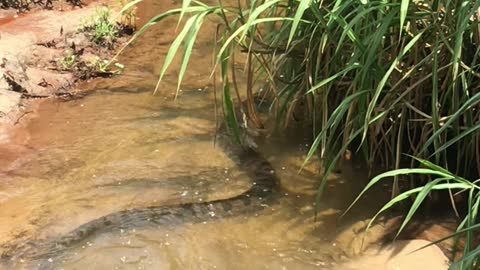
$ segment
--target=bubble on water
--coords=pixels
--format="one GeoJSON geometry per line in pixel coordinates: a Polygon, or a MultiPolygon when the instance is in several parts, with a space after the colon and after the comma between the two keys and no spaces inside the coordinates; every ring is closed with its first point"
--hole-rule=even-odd
{"type": "Polygon", "coordinates": [[[285,170],[287,168],[283,167],[282,166],[282,170],[285,170]]]}
{"type": "Polygon", "coordinates": [[[123,256],[119,259],[124,263],[125,263],[127,258],[125,257],[127,256],[123,256]]]}
{"type": "Polygon", "coordinates": [[[124,229],[120,229],[120,233],[123,234],[125,232],[124,229]]]}
{"type": "Polygon", "coordinates": [[[52,263],[53,261],[53,259],[52,258],[48,258],[48,262],[52,263]]]}
{"type": "Polygon", "coordinates": [[[195,195],[199,195],[199,191],[195,191],[194,193],[195,195]]]}
{"type": "Polygon", "coordinates": [[[171,244],[168,242],[163,243],[166,245],[164,246],[169,246],[171,244]]]}
{"type": "Polygon", "coordinates": [[[182,192],[181,196],[186,196],[188,193],[188,191],[183,191],[185,192],[182,192]]]}
{"type": "Polygon", "coordinates": [[[215,212],[211,211],[208,213],[211,217],[214,217],[215,216],[215,212]]]}
{"type": "Polygon", "coordinates": [[[275,171],[274,170],[270,170],[270,174],[274,174],[275,171]]]}

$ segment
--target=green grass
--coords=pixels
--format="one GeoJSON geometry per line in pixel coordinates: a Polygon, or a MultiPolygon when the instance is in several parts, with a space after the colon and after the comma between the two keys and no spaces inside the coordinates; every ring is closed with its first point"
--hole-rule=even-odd
{"type": "Polygon", "coordinates": [[[60,68],[61,69],[65,71],[69,70],[73,70],[72,69],[79,59],[77,57],[72,51],[68,50],[66,51],[65,51],[63,56],[58,60],[58,65],[60,68]]]}
{"type": "Polygon", "coordinates": [[[119,35],[119,28],[117,24],[111,17],[111,9],[107,7],[100,7],[95,10],[95,14],[90,18],[90,20],[84,23],[78,31],[83,32],[88,36],[91,41],[98,45],[112,47],[115,41],[119,35]]]}
{"type": "MultiPolygon", "coordinates": [[[[171,45],[160,74],[161,81],[175,57],[181,57],[178,89],[185,74],[197,35],[207,18],[216,17],[219,21],[216,53],[217,71],[221,73],[226,121],[238,138],[239,130],[234,99],[237,91],[232,62],[236,55],[247,58],[247,106],[244,110],[256,128],[263,127],[253,105],[254,85],[266,81],[264,88],[273,96],[272,113],[276,115],[279,125],[287,125],[292,119],[292,112],[299,109],[305,111],[314,127],[312,131],[315,138],[308,156],[320,155],[325,164],[325,174],[317,196],[319,202],[328,177],[347,149],[361,156],[370,167],[380,166],[395,170],[380,177],[392,177],[392,197],[403,196],[407,198],[414,196],[413,205],[423,201],[428,193],[437,189],[468,189],[471,213],[464,225],[474,226],[478,199],[476,183],[464,179],[478,179],[480,175],[480,116],[479,65],[478,61],[480,36],[478,13],[480,1],[466,0],[436,0],[420,1],[396,0],[283,0],[219,1],[217,5],[211,6],[198,1],[184,0],[182,6],[154,17],[132,39],[136,39],[150,27],[171,16],[178,16],[184,25],[171,45]],[[406,158],[405,154],[417,157],[430,171],[414,169],[418,164],[414,159],[406,158]],[[405,191],[407,186],[413,186],[413,190],[405,191]],[[416,177],[404,177],[408,172],[416,177]],[[447,175],[439,175],[434,172],[442,172],[447,175]],[[433,179],[426,174],[438,176],[433,179]]],[[[457,269],[474,269],[480,250],[471,248],[464,258],[464,266],[456,264],[457,269]]]]}

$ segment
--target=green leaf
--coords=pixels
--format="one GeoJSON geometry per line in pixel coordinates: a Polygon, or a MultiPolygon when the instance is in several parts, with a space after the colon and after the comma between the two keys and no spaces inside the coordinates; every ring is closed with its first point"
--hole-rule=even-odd
{"type": "MultiPolygon", "coordinates": [[[[391,208],[396,204],[408,198],[417,193],[421,192],[423,190],[423,186],[418,188],[412,189],[402,193],[398,195],[383,206],[369,222],[366,229],[367,231],[376,220],[380,214],[391,208]]],[[[462,183],[446,183],[444,184],[437,184],[431,187],[431,190],[458,189],[464,189],[470,187],[466,184],[462,183]]]]}
{"type": "Polygon", "coordinates": [[[405,21],[407,14],[410,1],[411,0],[402,0],[400,8],[400,31],[399,36],[403,35],[402,34],[403,27],[405,23],[405,21]]]}
{"type": "Polygon", "coordinates": [[[468,109],[475,104],[477,104],[480,100],[480,92],[473,96],[463,103],[463,104],[448,120],[444,125],[433,134],[431,135],[419,152],[419,154],[424,153],[428,147],[432,144],[432,142],[440,136],[446,129],[451,127],[454,122],[468,109]]]}
{"type": "Polygon", "coordinates": [[[405,226],[409,223],[411,219],[418,209],[421,204],[430,193],[435,186],[442,181],[448,180],[445,178],[438,178],[426,184],[421,190],[418,194],[415,200],[409,210],[409,211],[397,233],[395,239],[402,232],[405,226]]]}
{"type": "Polygon", "coordinates": [[[183,17],[190,6],[191,2],[191,0],[183,0],[182,2],[182,6],[178,22],[177,26],[178,28],[178,26],[181,22],[183,17]]]}
{"type": "Polygon", "coordinates": [[[177,88],[175,98],[178,96],[181,83],[185,73],[193,48],[193,46],[196,40],[197,35],[204,21],[205,17],[214,10],[208,10],[192,17],[191,19],[194,19],[193,27],[189,29],[188,36],[186,39],[183,59],[179,73],[178,80],[177,88]]]}
{"type": "MultiPolygon", "coordinates": [[[[255,8],[253,12],[252,12],[243,28],[244,30],[240,38],[240,42],[244,39],[247,33],[251,28],[252,25],[256,25],[254,23],[263,12],[272,6],[282,1],[280,0],[270,0],[255,8]]],[[[284,18],[282,19],[286,19],[288,18],[284,18]]]]}
{"type": "Polygon", "coordinates": [[[351,209],[364,194],[366,192],[372,187],[380,181],[385,178],[397,176],[402,175],[415,174],[432,175],[436,175],[446,179],[454,179],[454,177],[448,174],[441,172],[429,169],[424,169],[420,168],[418,169],[399,169],[386,172],[379,175],[373,178],[360,193],[347,209],[345,212],[346,213],[351,209]]]}
{"type": "Polygon", "coordinates": [[[287,46],[288,48],[294,36],[297,29],[298,25],[301,20],[304,13],[306,9],[308,9],[312,2],[312,0],[301,0],[294,17],[291,30],[290,33],[287,43],[287,46]]]}
{"type": "MultiPolygon", "coordinates": [[[[168,68],[172,62],[183,41],[189,32],[190,32],[193,25],[196,20],[196,16],[192,16],[194,17],[189,18],[185,24],[184,28],[182,30],[171,45],[168,52],[163,65],[157,84],[155,88],[154,92],[155,94],[158,89],[159,85],[168,68]]],[[[178,88],[177,91],[178,93],[178,88]]]]}
{"type": "Polygon", "coordinates": [[[382,91],[386,84],[388,79],[395,68],[399,62],[403,57],[416,43],[420,38],[424,32],[421,32],[409,41],[402,51],[395,59],[391,64],[390,67],[384,75],[382,79],[377,86],[377,87],[370,103],[368,106],[367,112],[365,118],[364,125],[365,125],[362,138],[362,142],[365,138],[368,130],[368,124],[372,114],[376,106],[378,100],[382,91]]]}
{"type": "Polygon", "coordinates": [[[361,67],[362,66],[358,63],[354,63],[349,65],[345,69],[321,81],[307,91],[307,94],[312,93],[322,87],[345,75],[349,72],[353,70],[361,67]]]}
{"type": "Polygon", "coordinates": [[[360,91],[353,94],[345,98],[342,102],[334,111],[323,128],[320,132],[316,137],[310,148],[306,158],[300,170],[305,166],[317,150],[319,146],[320,141],[324,138],[329,128],[333,126],[336,123],[340,123],[342,120],[346,111],[347,111],[353,101],[354,102],[360,96],[364,95],[369,92],[365,89],[364,91],[360,91]]]}

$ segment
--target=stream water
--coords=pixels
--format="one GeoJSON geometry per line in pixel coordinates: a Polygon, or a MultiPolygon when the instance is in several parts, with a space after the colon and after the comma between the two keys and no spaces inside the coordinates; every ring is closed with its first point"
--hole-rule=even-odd
{"type": "MultiPolygon", "coordinates": [[[[156,95],[152,94],[163,59],[174,36],[176,20],[169,20],[149,31],[119,58],[128,68],[124,75],[113,79],[98,79],[81,86],[88,94],[84,98],[69,102],[43,101],[38,108],[38,112],[27,126],[28,139],[23,146],[24,154],[0,172],[0,251],[7,250],[10,244],[33,239],[45,239],[66,233],[91,220],[119,210],[156,205],[166,205],[231,198],[250,188],[251,181],[232,160],[227,151],[213,144],[216,125],[213,88],[210,78],[211,54],[213,44],[212,33],[207,31],[199,36],[192,62],[178,98],[174,100],[178,65],[174,65],[156,95]]],[[[336,254],[336,236],[340,231],[338,216],[352,200],[364,182],[365,174],[351,167],[330,180],[321,208],[314,222],[313,206],[315,190],[321,180],[315,163],[298,173],[311,138],[299,127],[292,127],[293,131],[270,137],[259,145],[262,153],[275,169],[285,191],[278,203],[261,212],[204,223],[186,223],[154,228],[134,228],[95,235],[82,244],[70,248],[56,258],[46,258],[36,261],[20,260],[3,265],[7,269],[146,269],[340,269],[333,266],[342,254],[336,254]]],[[[146,19],[172,7],[172,3],[165,1],[146,1],[140,8],[141,20],[146,19]]],[[[364,202],[362,209],[357,209],[341,224],[348,224],[370,215],[368,202],[364,202]]]]}

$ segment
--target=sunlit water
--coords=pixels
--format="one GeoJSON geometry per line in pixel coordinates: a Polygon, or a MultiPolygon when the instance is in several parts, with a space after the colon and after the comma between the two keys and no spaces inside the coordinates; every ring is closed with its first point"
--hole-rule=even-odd
{"type": "MultiPolygon", "coordinates": [[[[251,181],[232,161],[229,151],[214,145],[214,136],[216,128],[213,88],[210,78],[212,33],[206,32],[199,37],[198,46],[178,99],[174,100],[178,65],[174,65],[157,94],[152,95],[162,61],[172,40],[176,22],[169,21],[149,32],[121,57],[121,62],[127,65],[128,71],[120,78],[90,82],[81,87],[93,91],[83,99],[69,102],[46,101],[42,103],[35,118],[27,127],[30,138],[24,147],[29,150],[6,170],[0,172],[0,251],[24,239],[44,239],[70,231],[84,223],[112,212],[130,208],[229,198],[238,195],[249,188],[251,181]]],[[[26,261],[12,263],[18,269],[159,269],[338,269],[333,264],[343,256],[334,252],[335,236],[340,230],[339,213],[343,211],[364,182],[365,176],[352,167],[343,171],[342,175],[331,178],[315,223],[312,205],[316,188],[320,180],[316,163],[298,173],[310,140],[299,127],[293,127],[295,131],[283,136],[274,136],[260,143],[260,149],[275,169],[285,191],[279,202],[264,211],[214,222],[175,224],[158,227],[136,228],[126,231],[114,231],[89,238],[83,245],[75,246],[56,257],[34,262],[26,261]]],[[[162,0],[155,3],[146,3],[141,10],[142,18],[147,18],[171,7],[162,0]]],[[[350,217],[343,220],[344,225],[364,217],[366,211],[354,211],[350,217]]]]}

